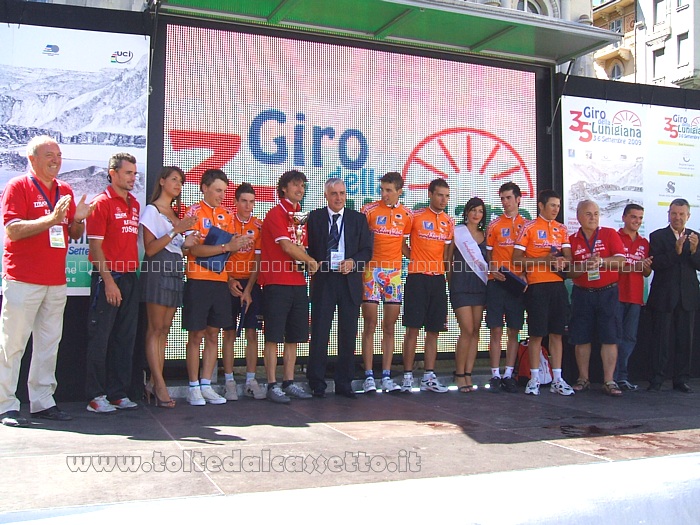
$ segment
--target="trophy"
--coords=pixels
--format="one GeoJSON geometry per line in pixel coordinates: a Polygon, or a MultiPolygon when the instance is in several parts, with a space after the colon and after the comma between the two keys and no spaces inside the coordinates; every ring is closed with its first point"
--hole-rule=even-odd
{"type": "MultiPolygon", "coordinates": [[[[305,225],[308,220],[309,212],[297,211],[299,212],[289,212],[290,219],[292,223],[292,242],[298,246],[303,250],[306,251],[306,250],[303,244],[304,230],[305,225]]],[[[297,269],[300,271],[304,271],[304,263],[300,261],[296,261],[297,269]]]]}

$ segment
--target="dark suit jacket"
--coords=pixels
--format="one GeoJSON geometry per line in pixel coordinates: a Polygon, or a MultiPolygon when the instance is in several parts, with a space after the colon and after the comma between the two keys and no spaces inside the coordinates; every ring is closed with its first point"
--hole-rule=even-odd
{"type": "MultiPolygon", "coordinates": [[[[345,246],[345,259],[352,258],[355,262],[355,269],[345,276],[348,288],[348,292],[354,304],[360,306],[362,299],[363,288],[362,275],[365,265],[371,260],[373,245],[372,239],[365,215],[345,207],[343,231],[345,246]]],[[[311,278],[311,297],[313,301],[314,292],[319,293],[328,277],[328,268],[325,263],[330,224],[327,206],[310,212],[307,224],[308,248],[307,253],[317,261],[323,263],[324,267],[311,278]]]]}
{"type": "MultiPolygon", "coordinates": [[[[677,254],[675,248],[676,238],[670,226],[655,231],[650,234],[650,254],[653,258],[652,267],[654,273],[647,305],[654,310],[668,312],[672,312],[680,302],[683,309],[688,311],[700,309],[700,290],[696,271],[700,269],[700,248],[691,256],[688,241],[685,242],[681,255],[677,254]]],[[[695,233],[691,230],[686,228],[686,233],[695,233]]]]}

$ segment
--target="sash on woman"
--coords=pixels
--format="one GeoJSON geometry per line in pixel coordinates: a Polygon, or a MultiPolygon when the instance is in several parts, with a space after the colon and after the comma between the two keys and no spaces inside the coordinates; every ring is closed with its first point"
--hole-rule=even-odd
{"type": "Polygon", "coordinates": [[[455,228],[454,236],[454,240],[457,248],[472,271],[486,284],[488,279],[488,266],[478,245],[465,225],[460,225],[455,228]]]}

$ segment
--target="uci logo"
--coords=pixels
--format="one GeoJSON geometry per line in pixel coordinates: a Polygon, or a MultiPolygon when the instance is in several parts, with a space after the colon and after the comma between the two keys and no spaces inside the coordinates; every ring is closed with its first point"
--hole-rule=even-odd
{"type": "Polygon", "coordinates": [[[129,51],[114,51],[111,56],[111,63],[116,63],[123,64],[127,63],[131,61],[133,57],[133,52],[129,51]]]}

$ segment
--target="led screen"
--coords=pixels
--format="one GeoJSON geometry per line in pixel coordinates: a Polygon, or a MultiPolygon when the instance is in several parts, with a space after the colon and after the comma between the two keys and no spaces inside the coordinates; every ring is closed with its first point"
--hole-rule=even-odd
{"type": "MultiPolygon", "coordinates": [[[[164,163],[181,166],[188,174],[183,196],[188,205],[200,199],[199,178],[206,168],[222,168],[233,182],[229,187],[228,204],[232,205],[234,188],[244,180],[256,186],[256,215],[261,218],[276,202],[275,184],[282,172],[295,167],[310,179],[303,205],[306,211],[325,205],[323,183],[329,177],[341,177],[346,183],[349,206],[359,210],[363,204],[380,199],[378,179],[388,171],[400,171],[406,181],[402,202],[412,209],[427,204],[427,184],[437,176],[448,180],[451,193],[448,211],[458,218],[468,198],[479,195],[499,214],[498,186],[512,179],[523,189],[522,206],[527,214],[534,215],[536,159],[536,116],[535,72],[340,45],[193,27],[170,25],[167,31],[165,81],[164,163]]],[[[449,333],[440,337],[441,350],[452,352],[458,331],[451,313],[449,333]]],[[[237,343],[237,356],[243,354],[237,343]]],[[[484,331],[482,345],[488,340],[484,331]]]]}

